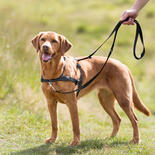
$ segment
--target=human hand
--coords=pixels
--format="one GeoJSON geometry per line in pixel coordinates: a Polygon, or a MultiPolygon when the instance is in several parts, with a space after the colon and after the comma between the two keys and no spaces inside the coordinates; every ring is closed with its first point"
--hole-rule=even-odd
{"type": "Polygon", "coordinates": [[[138,11],[134,9],[130,9],[125,11],[124,12],[121,17],[120,21],[122,21],[128,18],[129,17],[128,21],[123,22],[123,24],[128,25],[134,25],[135,23],[134,24],[134,20],[138,15],[138,11]]]}

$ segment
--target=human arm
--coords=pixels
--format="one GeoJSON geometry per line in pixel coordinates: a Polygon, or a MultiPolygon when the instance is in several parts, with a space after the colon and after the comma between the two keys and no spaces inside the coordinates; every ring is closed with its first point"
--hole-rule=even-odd
{"type": "Polygon", "coordinates": [[[122,16],[121,17],[120,21],[122,21],[129,17],[129,20],[125,22],[123,22],[123,24],[128,25],[134,25],[134,20],[138,15],[139,12],[145,5],[149,0],[136,0],[132,7],[130,8],[132,9],[129,9],[123,12],[122,16]]]}

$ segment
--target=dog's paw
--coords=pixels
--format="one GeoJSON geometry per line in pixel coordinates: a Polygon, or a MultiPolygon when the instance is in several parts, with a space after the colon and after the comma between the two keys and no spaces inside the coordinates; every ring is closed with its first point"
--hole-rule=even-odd
{"type": "Polygon", "coordinates": [[[80,141],[78,140],[73,140],[70,144],[69,146],[75,146],[80,145],[80,141]]]}
{"type": "Polygon", "coordinates": [[[47,139],[46,139],[45,143],[47,144],[54,143],[56,140],[56,138],[49,138],[47,139]]]}
{"type": "Polygon", "coordinates": [[[140,144],[140,140],[138,139],[132,139],[130,142],[130,144],[140,144]]]}

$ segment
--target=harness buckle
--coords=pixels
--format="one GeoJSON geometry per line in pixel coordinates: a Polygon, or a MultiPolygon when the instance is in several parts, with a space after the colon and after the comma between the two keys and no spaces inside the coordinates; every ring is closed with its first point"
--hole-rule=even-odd
{"type": "Polygon", "coordinates": [[[53,85],[52,86],[52,82],[49,82],[49,86],[55,91],[57,91],[53,85]]]}

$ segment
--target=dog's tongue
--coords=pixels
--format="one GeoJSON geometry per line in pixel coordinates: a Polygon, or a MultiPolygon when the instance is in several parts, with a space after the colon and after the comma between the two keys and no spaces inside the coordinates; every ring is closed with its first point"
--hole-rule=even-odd
{"type": "Polygon", "coordinates": [[[53,57],[49,54],[43,53],[42,56],[43,61],[47,61],[51,59],[53,57]]]}

